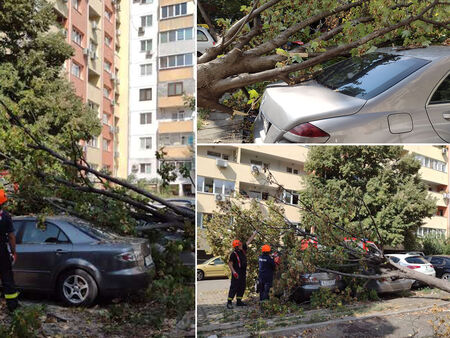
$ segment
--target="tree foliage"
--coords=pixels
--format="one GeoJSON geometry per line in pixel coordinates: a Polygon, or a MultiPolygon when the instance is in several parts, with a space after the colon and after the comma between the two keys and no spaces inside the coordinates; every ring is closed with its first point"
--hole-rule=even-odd
{"type": "Polygon", "coordinates": [[[449,29],[449,9],[448,3],[436,0],[419,1],[381,0],[338,1],[334,0],[318,1],[274,0],[242,2],[242,16],[238,21],[228,17],[215,20],[216,26],[222,27],[221,40],[198,59],[198,105],[203,108],[218,109],[229,113],[233,113],[233,106],[221,104],[220,100],[224,93],[230,92],[266,81],[283,81],[289,84],[297,83],[309,78],[323,68],[324,64],[340,56],[349,54],[358,55],[375,50],[377,46],[384,46],[393,44],[401,46],[426,46],[432,43],[444,43],[449,29]],[[290,52],[286,51],[288,42],[301,40],[305,45],[290,52]]]}

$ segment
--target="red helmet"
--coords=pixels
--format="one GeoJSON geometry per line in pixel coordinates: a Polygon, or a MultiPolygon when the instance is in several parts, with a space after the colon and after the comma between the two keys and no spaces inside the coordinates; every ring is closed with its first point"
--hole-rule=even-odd
{"type": "Polygon", "coordinates": [[[4,204],[8,200],[5,192],[3,189],[0,189],[0,205],[4,204]]]}
{"type": "Polygon", "coordinates": [[[270,246],[266,244],[267,245],[263,245],[262,248],[262,252],[269,252],[271,251],[271,247],[270,246]]]}
{"type": "Polygon", "coordinates": [[[233,248],[235,248],[239,246],[240,244],[241,246],[241,241],[236,239],[237,240],[234,240],[232,244],[233,246],[233,248]]]}

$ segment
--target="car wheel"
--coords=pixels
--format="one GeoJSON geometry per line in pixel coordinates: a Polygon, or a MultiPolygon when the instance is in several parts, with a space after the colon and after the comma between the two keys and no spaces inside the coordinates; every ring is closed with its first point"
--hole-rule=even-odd
{"type": "Polygon", "coordinates": [[[98,288],[96,283],[92,276],[87,272],[81,269],[75,269],[63,273],[58,280],[57,287],[57,292],[59,297],[66,306],[88,306],[92,304],[96,298],[98,293],[98,288]]]}
{"type": "Polygon", "coordinates": [[[450,282],[450,273],[444,273],[441,278],[444,280],[446,280],[450,282]]]}
{"type": "Polygon", "coordinates": [[[201,270],[197,270],[197,280],[200,281],[204,279],[204,272],[201,270]]]}

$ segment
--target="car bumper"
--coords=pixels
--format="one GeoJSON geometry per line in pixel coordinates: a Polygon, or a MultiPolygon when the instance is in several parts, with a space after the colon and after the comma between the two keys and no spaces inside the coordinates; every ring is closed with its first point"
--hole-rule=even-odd
{"type": "Polygon", "coordinates": [[[345,284],[342,280],[340,281],[336,281],[336,283],[332,285],[309,284],[303,285],[298,288],[295,293],[294,297],[296,301],[302,300],[306,300],[310,298],[313,292],[317,291],[321,289],[328,289],[333,290],[337,289],[342,290],[345,288],[345,284]]]}
{"type": "Polygon", "coordinates": [[[151,276],[150,272],[154,269],[154,264],[149,267],[138,267],[105,273],[102,278],[99,288],[101,294],[110,296],[113,295],[118,296],[133,293],[141,289],[147,288],[151,280],[151,276]]]}
{"type": "Polygon", "coordinates": [[[408,279],[396,279],[398,280],[390,281],[386,281],[372,280],[367,283],[366,286],[368,289],[372,289],[376,291],[376,292],[380,294],[387,293],[392,293],[410,290],[412,285],[414,282],[414,280],[408,279]]]}

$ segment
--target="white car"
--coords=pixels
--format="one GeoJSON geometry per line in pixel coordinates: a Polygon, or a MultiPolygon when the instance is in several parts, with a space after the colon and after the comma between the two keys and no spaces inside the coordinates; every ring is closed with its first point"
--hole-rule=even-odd
{"type": "MultiPolygon", "coordinates": [[[[422,256],[415,254],[410,254],[387,254],[386,256],[395,263],[413,269],[418,272],[424,273],[426,275],[434,277],[436,276],[436,272],[432,264],[429,262],[422,256]]],[[[418,282],[414,284],[419,284],[418,282]]]]}
{"type": "Polygon", "coordinates": [[[206,49],[213,47],[216,43],[216,42],[210,33],[209,30],[203,27],[199,26],[197,26],[197,56],[199,56],[205,53],[206,49]]]}

